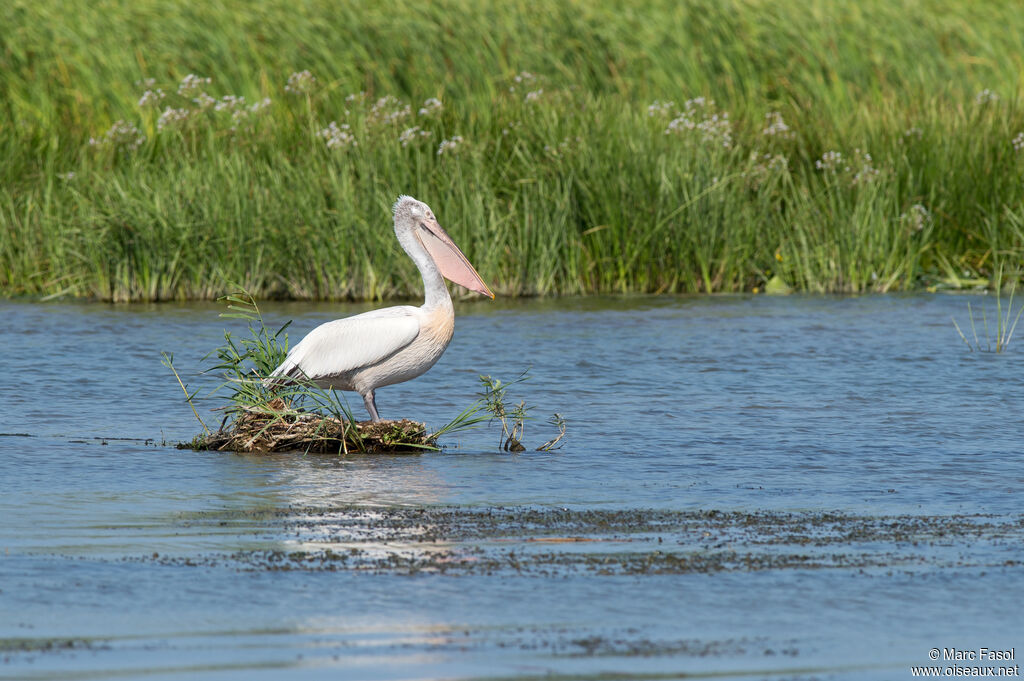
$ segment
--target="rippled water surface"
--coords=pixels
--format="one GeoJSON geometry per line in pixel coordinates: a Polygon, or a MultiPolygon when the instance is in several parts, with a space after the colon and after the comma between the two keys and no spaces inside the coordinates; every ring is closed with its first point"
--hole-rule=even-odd
{"type": "MultiPolygon", "coordinates": [[[[910,665],[927,665],[930,648],[1024,647],[1024,436],[1024,338],[1003,354],[967,352],[949,318],[968,322],[963,296],[857,298],[767,297],[593,299],[457,304],[457,335],[443,359],[422,378],[377,392],[381,414],[442,424],[475,399],[478,373],[512,379],[529,366],[531,378],[511,393],[535,407],[525,444],[536,446],[554,434],[545,417],[556,410],[569,419],[565,447],[554,452],[501,453],[493,426],[448,439],[443,452],[393,456],[243,455],[178,450],[164,444],[190,439],[200,429],[173,377],[160,363],[160,350],[171,351],[190,385],[212,387],[199,361],[237,321],[218,318],[219,305],[157,306],[0,302],[0,678],[352,678],[676,678],[911,679],[910,665]]],[[[367,307],[293,304],[267,306],[269,323],[294,319],[293,340],[317,324],[367,307]]],[[[216,399],[199,402],[207,421],[217,424],[216,399]]]]}

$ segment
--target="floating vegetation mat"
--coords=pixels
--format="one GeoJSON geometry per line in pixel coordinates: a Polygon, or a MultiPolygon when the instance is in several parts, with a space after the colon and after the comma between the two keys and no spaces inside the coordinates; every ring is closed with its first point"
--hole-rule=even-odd
{"type": "Polygon", "coordinates": [[[323,453],[392,453],[416,451],[435,446],[436,438],[428,433],[424,424],[406,419],[356,422],[310,412],[302,412],[288,409],[283,400],[277,399],[260,408],[248,407],[224,429],[196,437],[192,442],[180,444],[179,448],[257,453],[291,451],[323,453]]]}

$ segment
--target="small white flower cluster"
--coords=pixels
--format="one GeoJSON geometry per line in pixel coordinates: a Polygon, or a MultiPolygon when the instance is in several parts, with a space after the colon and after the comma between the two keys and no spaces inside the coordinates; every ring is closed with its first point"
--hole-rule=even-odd
{"type": "Polygon", "coordinates": [[[536,102],[540,99],[543,94],[543,89],[538,89],[526,93],[524,97],[524,101],[528,103],[536,102]]]}
{"type": "Polygon", "coordinates": [[[294,94],[306,94],[312,91],[316,84],[316,79],[309,70],[304,70],[299,72],[293,72],[289,77],[284,89],[287,92],[294,94]]]}
{"type": "Polygon", "coordinates": [[[366,97],[366,91],[360,91],[359,93],[355,93],[347,95],[345,99],[346,103],[351,103],[357,101],[363,101],[366,97]]]}
{"type": "Polygon", "coordinates": [[[388,124],[392,124],[397,123],[411,115],[411,107],[407,105],[402,108],[391,112],[385,115],[381,118],[381,122],[388,124]]]}
{"type": "Polygon", "coordinates": [[[350,126],[346,124],[339,125],[332,121],[328,127],[319,131],[319,135],[325,139],[326,146],[330,149],[334,149],[358,146],[357,141],[350,131],[350,126]]]}
{"type": "Polygon", "coordinates": [[[675,109],[675,102],[671,101],[667,101],[663,102],[659,100],[655,100],[652,104],[648,105],[647,112],[649,116],[658,116],[660,117],[670,115],[675,109]]]}
{"type": "Polygon", "coordinates": [[[103,137],[99,139],[91,137],[89,141],[90,146],[99,147],[111,147],[121,150],[128,151],[137,149],[145,142],[146,138],[136,126],[124,120],[118,120],[108,130],[103,137]]]}
{"type": "Polygon", "coordinates": [[[161,131],[168,128],[175,128],[184,125],[190,117],[191,113],[188,109],[167,107],[161,114],[157,121],[157,128],[161,131]]]}
{"type": "MultiPolygon", "coordinates": [[[[822,158],[815,162],[815,167],[819,170],[827,172],[838,172],[842,167],[843,161],[841,152],[835,151],[828,151],[823,154],[822,158]]],[[[850,167],[846,167],[847,172],[850,167]]]]}
{"type": "Polygon", "coordinates": [[[907,129],[903,134],[903,139],[915,138],[919,140],[923,138],[923,130],[920,128],[915,126],[907,129]]]}
{"type": "Polygon", "coordinates": [[[232,111],[232,130],[237,130],[239,126],[248,121],[250,115],[259,113],[270,106],[271,102],[271,98],[265,98],[244,108],[244,97],[238,97],[241,101],[241,105],[232,111]]]}
{"type": "Polygon", "coordinates": [[[999,95],[988,88],[985,88],[977,94],[974,101],[977,105],[982,105],[995,102],[999,100],[999,95]]]}
{"type": "Polygon", "coordinates": [[[449,139],[443,140],[440,144],[437,151],[437,155],[442,155],[447,152],[448,153],[455,152],[464,141],[462,136],[456,135],[449,139]]]}
{"type": "Polygon", "coordinates": [[[687,131],[697,131],[702,133],[702,141],[720,145],[726,148],[732,147],[732,127],[728,112],[716,112],[714,101],[702,97],[686,100],[682,113],[669,122],[664,134],[681,133],[687,131]]]}
{"type": "Polygon", "coordinates": [[[188,96],[193,94],[200,90],[202,85],[210,84],[213,80],[208,77],[200,77],[193,74],[188,74],[181,81],[178,88],[178,94],[182,96],[188,96]]]}
{"type": "Polygon", "coordinates": [[[234,111],[243,108],[245,105],[245,96],[225,95],[214,105],[215,112],[234,111]]]}
{"type": "Polygon", "coordinates": [[[767,126],[762,130],[762,134],[768,136],[775,136],[780,138],[789,139],[793,138],[794,134],[791,129],[784,121],[780,112],[774,111],[766,114],[766,118],[767,126]]]}
{"type": "Polygon", "coordinates": [[[162,89],[156,89],[154,90],[146,89],[138,101],[138,105],[140,108],[144,108],[148,106],[155,106],[167,96],[162,89]]]}
{"type": "MultiPolygon", "coordinates": [[[[698,112],[702,112],[708,106],[708,100],[702,96],[685,101],[684,106],[684,111],[670,122],[665,130],[665,134],[687,130],[694,130],[697,125],[698,112]]],[[[715,102],[710,102],[712,108],[715,102]]]]}
{"type": "Polygon", "coordinates": [[[425,100],[422,107],[418,111],[418,115],[427,117],[431,116],[440,111],[443,107],[442,102],[436,98],[430,98],[425,100]]]}
{"type": "MultiPolygon", "coordinates": [[[[529,84],[536,80],[536,76],[530,72],[522,71],[513,78],[514,83],[521,85],[524,84],[529,84]]],[[[516,93],[516,84],[509,87],[509,93],[516,93]]]]}
{"type": "Polygon", "coordinates": [[[203,111],[208,110],[216,105],[217,101],[216,99],[205,92],[201,92],[198,96],[192,99],[192,102],[196,105],[199,110],[203,111]]]}
{"type": "Polygon", "coordinates": [[[402,147],[406,147],[415,142],[423,139],[431,137],[431,132],[424,130],[419,126],[414,126],[403,131],[399,137],[399,141],[402,147]]]}
{"type": "Polygon", "coordinates": [[[387,124],[393,124],[398,122],[411,115],[411,107],[398,99],[392,95],[386,95],[375,102],[372,106],[369,113],[369,118],[371,122],[387,124]]]}
{"type": "Polygon", "coordinates": [[[858,169],[851,180],[852,185],[862,184],[869,182],[879,175],[879,171],[871,165],[873,160],[870,154],[855,148],[854,153],[857,159],[858,169]]]}
{"type": "Polygon", "coordinates": [[[146,89],[152,89],[156,82],[156,78],[146,78],[135,81],[135,86],[146,89]]]}
{"type": "Polygon", "coordinates": [[[522,125],[521,121],[513,121],[507,126],[502,129],[502,135],[507,136],[517,129],[521,127],[522,125]]]}
{"type": "Polygon", "coordinates": [[[931,213],[924,205],[917,203],[912,206],[909,210],[900,215],[900,221],[908,225],[913,232],[920,232],[931,223],[932,217],[931,213]]]}
{"type": "Polygon", "coordinates": [[[664,132],[666,135],[684,130],[693,130],[697,124],[692,119],[684,115],[674,118],[668,125],[668,126],[664,132]]]}
{"type": "Polygon", "coordinates": [[[68,172],[64,173],[58,175],[59,178],[65,181],[69,181],[74,180],[75,174],[72,170],[68,172]]]}
{"type": "MultiPolygon", "coordinates": [[[[192,107],[186,105],[181,107],[165,106],[155,123],[159,131],[180,128],[203,112],[212,110],[219,113],[231,113],[232,130],[237,131],[240,125],[246,123],[251,115],[256,114],[270,106],[271,100],[266,98],[247,106],[245,96],[226,95],[218,99],[201,90],[202,86],[211,84],[212,78],[189,74],[180,81],[176,94],[182,98],[190,98],[192,107]]],[[[148,79],[139,82],[147,87],[138,103],[140,107],[155,106],[167,97],[166,93],[161,89],[154,88],[155,79],[148,79]]]]}
{"type": "Polygon", "coordinates": [[[1021,132],[1011,141],[1015,151],[1019,152],[1024,150],[1024,132],[1021,132]]]}
{"type": "Polygon", "coordinates": [[[837,151],[829,151],[824,153],[821,159],[815,162],[816,168],[826,173],[839,174],[839,173],[852,174],[850,181],[852,185],[863,184],[869,182],[879,175],[879,171],[872,164],[873,160],[870,154],[857,148],[854,152],[854,160],[849,163],[845,161],[842,154],[837,151]]]}
{"type": "Polygon", "coordinates": [[[781,172],[785,172],[788,168],[788,158],[781,154],[760,153],[755,151],[751,153],[749,159],[751,163],[750,170],[742,174],[748,178],[748,182],[751,187],[757,188],[766,183],[769,178],[775,174],[781,172]]]}
{"type": "Polygon", "coordinates": [[[720,143],[723,147],[727,148],[731,147],[732,142],[731,129],[731,124],[728,111],[720,113],[716,113],[698,124],[697,129],[703,132],[702,141],[716,143],[720,143]]]}

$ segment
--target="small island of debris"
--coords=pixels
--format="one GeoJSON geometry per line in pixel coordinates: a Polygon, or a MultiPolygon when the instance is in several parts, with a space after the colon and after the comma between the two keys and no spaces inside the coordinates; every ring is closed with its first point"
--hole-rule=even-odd
{"type": "Polygon", "coordinates": [[[282,399],[278,398],[258,407],[247,407],[224,429],[199,435],[193,441],[181,444],[178,448],[255,453],[294,451],[320,453],[399,453],[436,449],[436,435],[428,433],[424,424],[406,419],[356,422],[290,408],[282,399]]]}

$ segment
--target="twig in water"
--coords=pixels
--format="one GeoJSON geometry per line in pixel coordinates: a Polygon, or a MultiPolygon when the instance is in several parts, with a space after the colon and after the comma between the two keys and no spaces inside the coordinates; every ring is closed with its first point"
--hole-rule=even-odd
{"type": "Polygon", "coordinates": [[[562,415],[556,412],[552,416],[548,421],[559,429],[559,433],[556,437],[537,448],[537,451],[550,451],[556,448],[555,444],[559,442],[565,435],[566,431],[566,420],[562,415]]]}
{"type": "Polygon", "coordinates": [[[186,400],[190,406],[195,416],[202,426],[208,436],[211,432],[199,415],[192,401],[195,395],[198,393],[199,389],[190,394],[186,386],[180,377],[173,364],[173,353],[162,352],[163,359],[162,364],[170,369],[174,374],[186,396],[186,400]]]}

